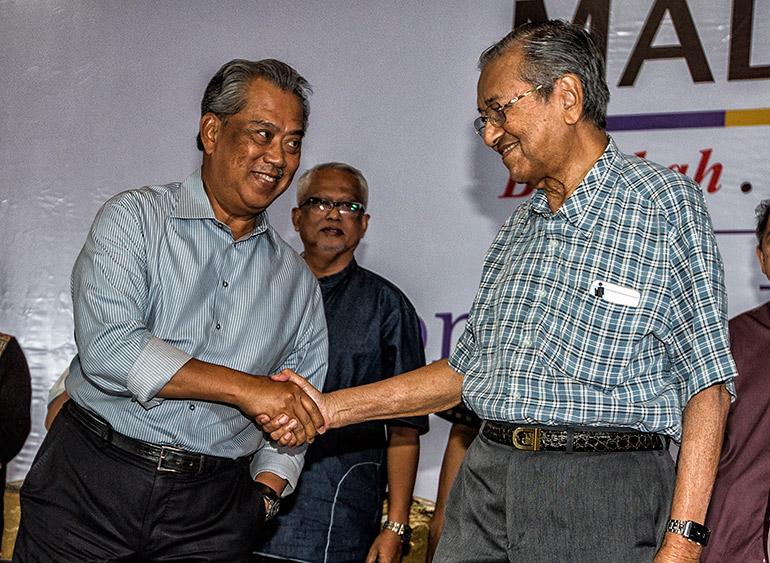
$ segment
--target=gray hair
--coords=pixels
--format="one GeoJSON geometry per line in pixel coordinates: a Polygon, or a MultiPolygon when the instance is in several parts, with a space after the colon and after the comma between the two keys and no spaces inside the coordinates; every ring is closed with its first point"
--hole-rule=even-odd
{"type": "Polygon", "coordinates": [[[316,165],[304,172],[297,181],[297,204],[300,205],[306,200],[306,195],[309,191],[312,180],[316,172],[324,170],[337,170],[345,172],[355,177],[359,184],[360,188],[361,202],[366,209],[368,202],[368,183],[361,171],[350,165],[339,162],[328,162],[316,165]]]}
{"type": "Polygon", "coordinates": [[[767,229],[768,221],[770,214],[770,199],[765,199],[757,206],[755,212],[757,221],[756,234],[759,248],[762,249],[762,242],[767,229]]]}
{"type": "Polygon", "coordinates": [[[486,65],[511,50],[519,50],[523,56],[523,62],[519,78],[534,86],[543,87],[536,93],[547,101],[553,92],[553,85],[560,77],[570,72],[580,79],[583,90],[583,117],[599,129],[606,129],[606,113],[610,95],[605,78],[605,61],[593,37],[586,31],[580,27],[561,20],[552,20],[540,23],[528,23],[519,27],[483,52],[478,63],[479,70],[483,70],[486,65]]]}
{"type": "MultiPolygon", "coordinates": [[[[289,65],[276,59],[266,59],[258,61],[252,61],[241,59],[234,59],[222,66],[212,78],[208,84],[201,102],[201,117],[209,112],[224,119],[239,112],[246,103],[245,92],[254,79],[265,79],[285,92],[294,94],[300,100],[303,116],[303,130],[307,129],[307,123],[310,111],[308,99],[313,90],[308,81],[289,65]]],[[[204,149],[202,141],[198,133],[197,144],[199,151],[204,149]]]]}

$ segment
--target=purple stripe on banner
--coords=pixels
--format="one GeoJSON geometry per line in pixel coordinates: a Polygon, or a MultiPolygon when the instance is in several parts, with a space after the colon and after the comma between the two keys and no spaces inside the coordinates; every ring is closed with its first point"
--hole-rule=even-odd
{"type": "Polygon", "coordinates": [[[716,230],[715,228],[714,232],[715,234],[724,235],[736,235],[747,234],[754,235],[756,230],[716,230]]]}
{"type": "Polygon", "coordinates": [[[725,127],[725,111],[712,111],[710,112],[695,112],[652,114],[621,115],[607,116],[607,131],[651,130],[660,129],[694,128],[713,127],[725,127]]]}

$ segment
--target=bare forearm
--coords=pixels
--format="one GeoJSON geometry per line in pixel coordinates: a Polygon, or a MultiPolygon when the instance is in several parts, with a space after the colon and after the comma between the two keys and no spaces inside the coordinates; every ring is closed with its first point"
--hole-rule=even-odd
{"type": "MultiPolygon", "coordinates": [[[[717,470],[726,420],[730,402],[730,396],[723,385],[715,385],[704,390],[692,397],[684,411],[682,442],[678,457],[677,478],[671,510],[671,518],[678,520],[689,520],[702,524],[705,519],[717,470]]],[[[667,533],[660,554],[669,552],[671,557],[655,559],[662,561],[698,561],[701,549],[698,545],[676,534],[667,533]]]]}
{"type": "Polygon", "coordinates": [[[440,360],[422,368],[389,379],[366,385],[339,390],[325,395],[330,405],[331,427],[339,427],[365,421],[422,415],[444,410],[457,404],[460,400],[462,384],[462,376],[451,368],[446,360],[440,360]]]}
{"type": "Polygon", "coordinates": [[[410,427],[392,426],[390,430],[390,437],[387,452],[388,495],[388,520],[408,525],[410,508],[417,472],[420,451],[419,432],[417,428],[410,427]]]}
{"type": "Polygon", "coordinates": [[[253,383],[254,376],[222,366],[201,361],[192,358],[173,376],[157,395],[158,397],[176,399],[194,399],[224,403],[240,407],[245,395],[253,383]]]}

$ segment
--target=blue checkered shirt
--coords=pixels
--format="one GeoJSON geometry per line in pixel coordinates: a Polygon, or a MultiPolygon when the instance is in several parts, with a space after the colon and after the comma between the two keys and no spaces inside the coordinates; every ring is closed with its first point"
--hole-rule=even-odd
{"type": "Polygon", "coordinates": [[[520,206],[502,228],[486,255],[480,287],[463,332],[449,365],[464,376],[463,399],[483,419],[521,423],[614,426],[663,433],[680,440],[682,411],[691,396],[711,385],[726,381],[731,392],[736,370],[728,347],[726,298],[721,260],[700,187],[687,177],[634,156],[622,154],[611,139],[606,150],[575,191],[556,213],[552,213],[542,190],[520,206]]]}

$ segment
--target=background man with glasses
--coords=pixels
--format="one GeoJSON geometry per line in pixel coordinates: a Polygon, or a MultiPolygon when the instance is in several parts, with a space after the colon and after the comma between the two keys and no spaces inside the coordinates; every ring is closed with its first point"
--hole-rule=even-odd
{"type": "Polygon", "coordinates": [[[499,153],[513,180],[536,188],[532,198],[518,207],[488,250],[477,296],[454,354],[448,360],[382,383],[315,397],[333,428],[355,421],[445,409],[462,398],[484,421],[481,434],[469,448],[449,495],[444,528],[435,557],[436,562],[652,562],[696,562],[709,534],[703,525],[715,474],[735,369],[729,350],[722,265],[701,190],[692,180],[669,169],[622,153],[605,131],[609,92],[604,77],[604,62],[592,38],[579,27],[555,21],[521,26],[486,51],[480,57],[476,128],[486,144],[499,153]],[[665,447],[668,439],[681,441],[677,473],[665,447]]]}
{"type": "MultiPolygon", "coordinates": [[[[296,491],[282,507],[280,516],[268,526],[264,544],[258,550],[266,562],[289,560],[313,563],[397,562],[409,533],[409,513],[419,457],[419,433],[427,430],[427,416],[372,421],[332,430],[317,438],[307,451],[304,468],[296,491]],[[386,527],[381,530],[381,512],[386,482],[388,489],[389,512],[386,527]]],[[[302,240],[305,260],[317,278],[322,292],[329,336],[329,369],[323,390],[327,392],[377,381],[424,366],[425,362],[419,322],[414,307],[395,285],[358,265],[354,253],[366,231],[370,216],[364,211],[368,201],[368,183],[360,171],[346,164],[331,162],[318,165],[305,172],[298,181],[297,198],[298,206],[291,211],[293,223],[302,240]]]]}

